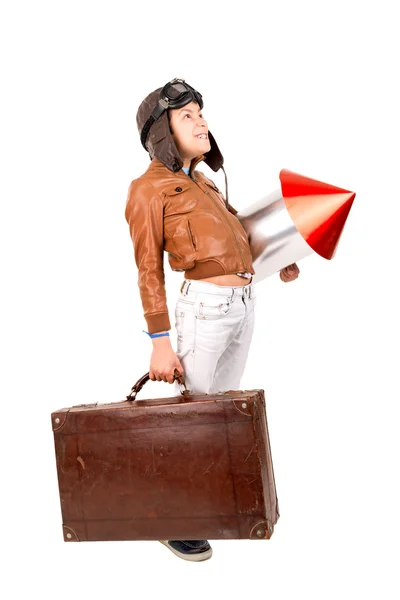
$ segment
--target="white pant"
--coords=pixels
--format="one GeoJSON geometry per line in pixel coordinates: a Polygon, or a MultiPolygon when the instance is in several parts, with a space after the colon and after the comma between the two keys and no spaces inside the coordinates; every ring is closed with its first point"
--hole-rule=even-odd
{"type": "MultiPolygon", "coordinates": [[[[177,348],[176,353],[184,369],[183,375],[186,387],[193,393],[213,393],[240,389],[240,381],[245,368],[254,327],[254,309],[256,301],[255,288],[253,281],[243,286],[221,286],[208,282],[184,279],[175,310],[175,325],[177,332],[177,348]]],[[[174,395],[180,395],[184,388],[175,379],[174,384],[174,395]]]]}

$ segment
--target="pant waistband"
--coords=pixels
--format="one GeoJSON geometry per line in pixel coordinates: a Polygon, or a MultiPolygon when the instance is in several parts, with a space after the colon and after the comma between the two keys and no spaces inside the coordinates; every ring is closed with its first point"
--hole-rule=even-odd
{"type": "Polygon", "coordinates": [[[204,293],[216,294],[229,297],[240,296],[242,297],[246,295],[250,298],[254,295],[254,282],[252,281],[245,285],[241,286],[223,286],[212,283],[199,280],[195,280],[185,279],[181,285],[180,292],[185,295],[192,291],[196,292],[197,291],[204,293]]]}

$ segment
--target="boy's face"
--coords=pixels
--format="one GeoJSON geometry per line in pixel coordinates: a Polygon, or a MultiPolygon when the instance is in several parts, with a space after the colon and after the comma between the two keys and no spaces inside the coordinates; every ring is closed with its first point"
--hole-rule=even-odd
{"type": "Polygon", "coordinates": [[[203,117],[199,105],[193,101],[179,109],[169,109],[169,114],[170,126],[173,138],[178,150],[184,161],[184,166],[190,166],[190,161],[194,158],[209,151],[211,146],[208,136],[208,127],[207,123],[203,117]],[[201,134],[207,137],[197,137],[201,134]]]}

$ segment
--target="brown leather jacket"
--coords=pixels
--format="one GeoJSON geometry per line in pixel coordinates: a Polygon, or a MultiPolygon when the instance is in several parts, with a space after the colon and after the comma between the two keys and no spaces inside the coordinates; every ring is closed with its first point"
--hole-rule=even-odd
{"type": "Polygon", "coordinates": [[[149,334],[171,329],[166,297],[163,263],[164,249],[168,254],[169,263],[173,271],[184,271],[185,278],[198,279],[243,271],[255,274],[247,234],[235,214],[239,212],[229,204],[227,209],[223,193],[202,172],[194,170],[197,164],[204,159],[204,154],[192,160],[190,172],[191,180],[182,169],[173,173],[158,159],[154,157],[145,173],[130,183],[125,213],[134,247],[134,254],[138,270],[138,283],[149,334]]]}

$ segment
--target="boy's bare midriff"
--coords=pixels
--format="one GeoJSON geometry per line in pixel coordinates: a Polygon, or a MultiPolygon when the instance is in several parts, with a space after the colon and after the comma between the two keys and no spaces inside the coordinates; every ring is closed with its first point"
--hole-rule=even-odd
{"type": "Polygon", "coordinates": [[[208,278],[204,278],[199,281],[204,281],[212,283],[223,286],[243,286],[249,284],[252,278],[244,278],[234,274],[225,274],[227,275],[216,276],[208,278]]]}

